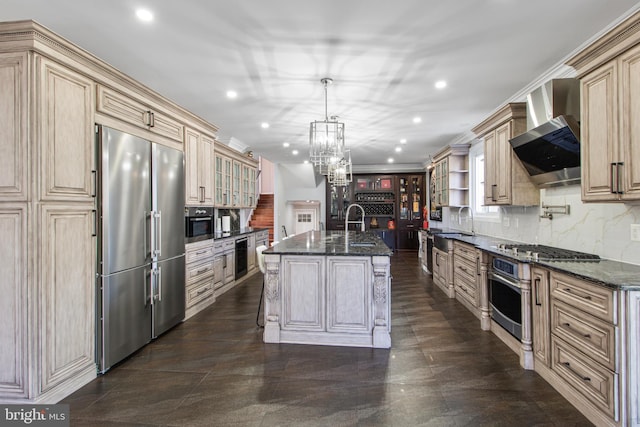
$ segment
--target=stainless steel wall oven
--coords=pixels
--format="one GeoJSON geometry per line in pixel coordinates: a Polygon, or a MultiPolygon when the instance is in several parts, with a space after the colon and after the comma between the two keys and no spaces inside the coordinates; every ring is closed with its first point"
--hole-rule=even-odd
{"type": "Polygon", "coordinates": [[[492,319],[519,340],[522,340],[522,293],[518,275],[518,263],[500,258],[493,258],[492,264],[492,268],[489,274],[489,297],[491,309],[491,315],[492,319]]]}

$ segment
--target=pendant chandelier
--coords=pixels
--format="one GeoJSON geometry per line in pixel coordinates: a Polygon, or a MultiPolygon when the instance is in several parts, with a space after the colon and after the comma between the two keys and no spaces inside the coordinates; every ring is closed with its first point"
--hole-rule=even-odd
{"type": "Polygon", "coordinates": [[[314,121],[310,123],[310,161],[320,174],[327,175],[329,182],[333,185],[345,185],[351,182],[351,162],[350,155],[346,156],[344,141],[344,123],[338,122],[337,117],[333,116],[330,119],[328,115],[327,96],[327,87],[334,81],[330,78],[323,78],[320,82],[324,85],[325,105],[325,121],[314,121]],[[341,172],[348,169],[349,174],[341,172]],[[341,183],[336,184],[336,180],[341,183]],[[342,184],[347,180],[346,184],[342,184]]]}

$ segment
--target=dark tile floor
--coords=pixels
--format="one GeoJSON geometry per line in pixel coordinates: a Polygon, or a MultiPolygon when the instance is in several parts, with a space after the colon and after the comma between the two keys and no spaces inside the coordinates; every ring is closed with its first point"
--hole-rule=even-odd
{"type": "Polygon", "coordinates": [[[213,305],[156,340],[110,371],[64,400],[71,405],[72,426],[112,426],[135,425],[174,426],[565,426],[592,425],[536,373],[521,369],[516,355],[491,333],[479,330],[479,321],[460,304],[447,298],[420,268],[415,253],[401,253],[392,257],[392,350],[318,346],[262,344],[260,331],[255,324],[255,313],[261,287],[261,276],[257,274],[224,295],[213,305]]]}

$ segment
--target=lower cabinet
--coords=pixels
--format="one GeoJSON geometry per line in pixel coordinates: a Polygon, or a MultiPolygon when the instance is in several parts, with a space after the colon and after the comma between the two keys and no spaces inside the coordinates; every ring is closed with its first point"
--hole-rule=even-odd
{"type": "Polygon", "coordinates": [[[186,278],[185,299],[186,303],[185,310],[185,318],[189,318],[200,311],[207,307],[215,301],[214,286],[214,244],[212,239],[206,241],[189,244],[185,246],[186,278]]]}
{"type": "Polygon", "coordinates": [[[638,353],[640,314],[640,292],[614,288],[553,270],[535,266],[532,270],[532,293],[531,298],[535,370],[596,425],[609,426],[637,426],[639,418],[640,364],[638,353]]]}
{"type": "Polygon", "coordinates": [[[480,253],[474,246],[456,241],[454,241],[454,256],[453,260],[454,274],[454,286],[456,298],[470,310],[475,314],[479,316],[480,294],[479,290],[480,274],[480,253]]]}
{"type": "Polygon", "coordinates": [[[448,296],[453,297],[453,295],[449,287],[449,253],[434,247],[432,256],[433,258],[433,269],[432,274],[434,283],[444,291],[448,296]]]}

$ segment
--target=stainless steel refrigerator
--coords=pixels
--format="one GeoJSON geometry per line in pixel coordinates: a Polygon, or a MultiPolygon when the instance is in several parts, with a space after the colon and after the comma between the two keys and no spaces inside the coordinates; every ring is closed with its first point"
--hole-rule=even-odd
{"type": "Polygon", "coordinates": [[[97,126],[99,232],[98,239],[98,333],[97,352],[99,373],[105,371],[184,319],[185,309],[184,173],[184,157],[181,151],[164,146],[103,126],[97,126]]]}

